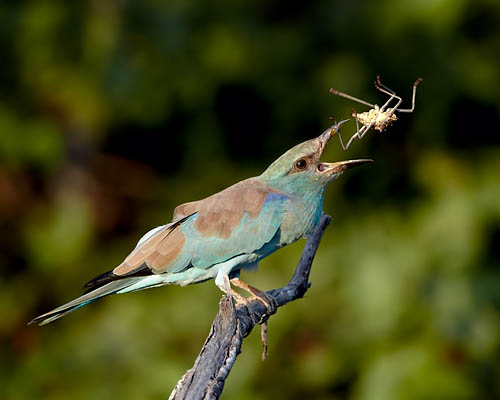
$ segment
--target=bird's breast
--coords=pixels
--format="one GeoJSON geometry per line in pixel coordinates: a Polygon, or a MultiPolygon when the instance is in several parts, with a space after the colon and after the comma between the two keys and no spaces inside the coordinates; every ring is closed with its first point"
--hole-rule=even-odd
{"type": "Polygon", "coordinates": [[[323,197],[322,193],[318,196],[307,198],[299,197],[295,198],[288,204],[287,209],[283,214],[281,222],[281,244],[283,245],[291,243],[303,237],[307,237],[314,230],[320,219],[322,211],[323,197]]]}

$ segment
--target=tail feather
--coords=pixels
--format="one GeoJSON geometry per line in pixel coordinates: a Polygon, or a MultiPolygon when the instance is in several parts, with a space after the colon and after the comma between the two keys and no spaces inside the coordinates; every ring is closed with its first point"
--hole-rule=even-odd
{"type": "Polygon", "coordinates": [[[85,293],[89,293],[106,284],[118,280],[122,280],[126,278],[145,276],[151,275],[151,270],[145,263],[138,268],[130,273],[125,275],[115,275],[112,270],[106,272],[94,278],[88,282],[84,285],[84,289],[87,289],[85,293]]]}
{"type": "Polygon", "coordinates": [[[88,292],[81,296],[63,305],[37,317],[30,321],[28,325],[36,323],[41,326],[49,323],[73,311],[107,295],[114,294],[127,288],[135,284],[145,278],[142,277],[131,277],[111,282],[99,287],[92,291],[88,292]]]}

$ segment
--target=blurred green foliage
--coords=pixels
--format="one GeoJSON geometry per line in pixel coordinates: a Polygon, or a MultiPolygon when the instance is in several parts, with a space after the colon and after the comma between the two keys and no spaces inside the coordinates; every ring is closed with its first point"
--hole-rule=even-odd
{"type": "MultiPolygon", "coordinates": [[[[277,156],[300,141],[314,137],[329,125],[328,117],[348,118],[351,107],[364,111],[363,107],[327,93],[331,86],[372,102],[385,101],[370,83],[377,74],[408,101],[413,81],[422,75],[415,113],[406,115],[385,133],[370,133],[344,153],[334,139],[324,155],[325,161],[370,156],[377,162],[344,175],[327,190],[324,210],[335,217],[324,237],[312,271],[312,287],[305,298],[282,308],[269,325],[270,358],[261,363],[259,335],[254,332],[244,343],[243,351],[228,379],[223,397],[243,399],[470,399],[500,397],[500,4],[495,0],[271,1],[96,1],[4,1],[0,6],[0,221],[2,227],[0,301],[0,390],[2,399],[121,399],[164,398],[198,353],[217,309],[220,292],[211,282],[184,288],[171,287],[104,299],[44,328],[25,325],[32,317],[79,295],[82,283],[118,264],[146,230],[168,221],[176,204],[205,197],[243,178],[260,173],[277,156]]],[[[243,278],[264,289],[279,287],[289,279],[304,245],[299,241],[262,262],[258,273],[243,278]]],[[[344,136],[355,129],[352,122],[343,128],[344,136]]]]}

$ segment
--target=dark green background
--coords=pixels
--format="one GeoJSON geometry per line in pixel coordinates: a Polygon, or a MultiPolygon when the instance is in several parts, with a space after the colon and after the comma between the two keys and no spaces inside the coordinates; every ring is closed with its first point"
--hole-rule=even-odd
{"type": "MultiPolygon", "coordinates": [[[[25,326],[31,318],[79,295],[86,280],[119,264],[146,230],[169,221],[176,204],[205,197],[239,180],[257,174],[289,147],[319,134],[332,123],[327,118],[346,119],[352,107],[364,112],[367,108],[327,93],[331,86],[380,105],[386,99],[371,86],[377,73],[408,102],[414,80],[422,76],[415,113],[403,115],[386,133],[371,133],[344,152],[335,138],[323,156],[326,161],[363,157],[375,158],[376,163],[350,171],[328,187],[324,207],[334,218],[322,241],[311,275],[312,287],[305,298],[281,309],[269,324],[270,359],[262,363],[259,333],[252,332],[228,379],[223,399],[472,399],[500,397],[500,6],[497,0],[269,1],[98,1],[4,1],[0,6],[0,269],[0,398],[5,399],[165,399],[178,378],[191,366],[207,334],[221,295],[213,282],[182,288],[170,287],[104,299],[46,327],[25,326]]],[[[262,261],[258,274],[246,273],[242,278],[264,289],[279,287],[290,278],[305,242],[301,241],[262,261]]],[[[355,130],[353,121],[343,127],[345,139],[355,130]]]]}

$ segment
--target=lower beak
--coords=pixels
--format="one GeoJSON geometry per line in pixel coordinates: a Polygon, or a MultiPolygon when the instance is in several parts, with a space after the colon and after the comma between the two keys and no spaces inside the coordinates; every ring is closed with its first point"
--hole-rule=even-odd
{"type": "Polygon", "coordinates": [[[354,160],[349,160],[332,163],[328,163],[322,162],[318,165],[318,170],[323,173],[330,175],[336,174],[340,173],[349,168],[372,162],[372,159],[358,159],[354,160]]]}

